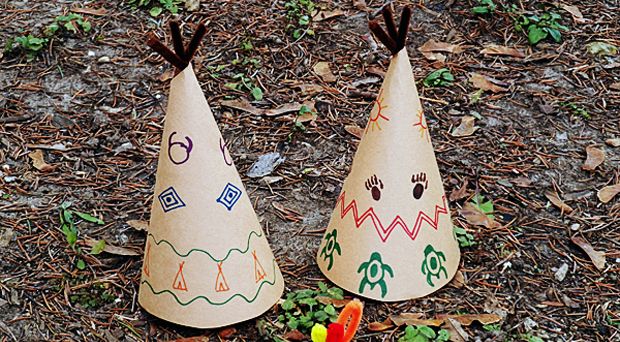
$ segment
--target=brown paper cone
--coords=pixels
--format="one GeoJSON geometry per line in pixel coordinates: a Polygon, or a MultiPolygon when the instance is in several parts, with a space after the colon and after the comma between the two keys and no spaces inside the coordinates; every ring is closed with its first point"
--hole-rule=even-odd
{"type": "Polygon", "coordinates": [[[156,183],[149,230],[145,249],[143,269],[139,292],[139,301],[143,308],[155,316],[179,324],[201,328],[213,328],[232,324],[261,315],[278,301],[283,291],[283,279],[238,173],[227,150],[211,111],[190,65],[172,80],[156,178],[156,183]]]}
{"type": "Polygon", "coordinates": [[[337,285],[355,294],[382,301],[394,301],[412,299],[432,293],[448,283],[458,268],[460,256],[458,243],[454,235],[448,205],[426,123],[421,106],[406,49],[402,49],[392,60],[355,156],[350,173],[346,180],[317,255],[317,262],[322,272],[337,285]]]}

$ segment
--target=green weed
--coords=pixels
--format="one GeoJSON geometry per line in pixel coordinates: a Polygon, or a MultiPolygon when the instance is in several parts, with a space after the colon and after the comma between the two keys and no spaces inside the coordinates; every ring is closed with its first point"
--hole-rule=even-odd
{"type": "Polygon", "coordinates": [[[468,247],[472,246],[476,244],[475,239],[473,235],[468,233],[465,229],[457,226],[454,226],[453,228],[456,238],[459,243],[460,247],[468,247]]]}
{"type": "Polygon", "coordinates": [[[57,16],[54,20],[54,22],[47,27],[43,32],[49,37],[54,35],[60,31],[65,30],[74,34],[76,34],[80,31],[87,33],[91,30],[92,26],[90,21],[84,19],[82,15],[74,13],[70,13],[66,15],[57,16]]]}
{"type": "Polygon", "coordinates": [[[501,330],[501,325],[499,324],[487,324],[482,326],[485,331],[496,332],[501,330]]]}
{"type": "Polygon", "coordinates": [[[308,290],[300,290],[287,294],[286,299],[279,305],[285,312],[278,317],[278,321],[286,324],[291,329],[296,329],[304,333],[309,333],[315,323],[319,323],[324,324],[337,321],[338,313],[332,304],[323,304],[331,299],[342,300],[344,294],[342,289],[335,287],[330,288],[325,284],[320,281],[318,290],[306,289],[308,290]],[[320,299],[325,297],[327,301],[320,299]]]}
{"type": "Polygon", "coordinates": [[[472,13],[477,14],[491,14],[495,12],[496,7],[497,7],[493,1],[494,0],[478,0],[478,6],[473,7],[472,9],[472,13]]]}
{"type": "Polygon", "coordinates": [[[563,102],[559,104],[564,108],[568,110],[571,114],[575,116],[579,116],[587,120],[591,120],[591,116],[588,112],[584,107],[577,106],[575,103],[569,102],[563,102]]]}
{"type": "Polygon", "coordinates": [[[454,77],[447,68],[443,68],[434,71],[427,75],[423,81],[424,86],[429,87],[442,87],[451,85],[454,80],[454,77]]]}
{"type": "Polygon", "coordinates": [[[494,206],[492,200],[489,200],[485,201],[484,195],[476,194],[473,198],[471,203],[483,213],[487,215],[489,218],[493,219],[496,217],[493,215],[494,211],[494,206]]]}
{"type": "Polygon", "coordinates": [[[29,62],[33,61],[36,57],[47,45],[48,39],[44,37],[37,37],[30,34],[26,36],[22,36],[8,39],[5,45],[4,50],[5,53],[11,52],[18,48],[26,55],[28,63],[29,62]]]}
{"type": "Polygon", "coordinates": [[[289,23],[287,26],[287,30],[291,32],[294,39],[298,39],[305,35],[314,36],[314,31],[309,28],[312,14],[315,10],[316,4],[311,0],[290,0],[285,3],[285,7],[287,11],[287,18],[289,19],[289,23]]]}
{"type": "Polygon", "coordinates": [[[404,334],[398,340],[398,342],[444,342],[449,341],[450,337],[449,331],[442,329],[437,333],[431,328],[427,326],[421,325],[416,326],[406,326],[404,334]]]}
{"type": "Polygon", "coordinates": [[[516,30],[526,34],[530,45],[535,45],[550,36],[555,42],[561,42],[561,31],[568,31],[567,27],[560,24],[558,21],[562,19],[561,15],[553,12],[545,12],[541,16],[533,15],[529,16],[522,14],[517,17],[514,25],[516,30]]]}
{"type": "Polygon", "coordinates": [[[225,84],[225,87],[235,90],[244,91],[248,91],[254,100],[259,101],[263,99],[263,93],[262,89],[253,82],[251,78],[247,76],[243,73],[238,73],[232,77],[233,80],[237,80],[237,82],[230,82],[225,84]]]}
{"type": "MultiPolygon", "coordinates": [[[[61,226],[61,230],[65,236],[66,242],[77,255],[80,256],[82,252],[80,247],[76,246],[77,240],[78,242],[79,233],[76,220],[81,219],[87,222],[95,223],[101,225],[105,223],[102,220],[88,214],[73,210],[68,209],[71,204],[67,202],[63,202],[60,207],[59,214],[61,226]]],[[[105,241],[100,239],[92,248],[90,252],[93,255],[101,253],[105,247],[105,241]]],[[[80,270],[86,269],[86,264],[83,259],[79,258],[76,262],[76,267],[80,270]]]]}
{"type": "Polygon", "coordinates": [[[178,5],[182,2],[179,0],[127,0],[127,4],[128,4],[134,8],[149,8],[149,14],[154,17],[159,16],[165,9],[172,14],[177,14],[179,10],[179,6],[178,5]]]}

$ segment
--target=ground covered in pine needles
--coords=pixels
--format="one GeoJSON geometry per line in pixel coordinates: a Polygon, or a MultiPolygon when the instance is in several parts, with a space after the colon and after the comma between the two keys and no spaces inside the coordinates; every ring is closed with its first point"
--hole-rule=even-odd
{"type": "MultiPolygon", "coordinates": [[[[614,1],[546,2],[469,1],[416,1],[407,45],[462,249],[461,268],[450,285],[422,299],[390,304],[368,301],[358,337],[360,341],[398,340],[407,324],[449,330],[453,341],[620,341],[620,201],[613,195],[620,190],[620,57],[614,47],[620,45],[619,7],[614,1]]],[[[148,221],[171,67],[145,45],[147,32],[168,38],[169,9],[135,8],[119,1],[18,1],[0,3],[0,42],[7,47],[0,56],[0,340],[165,340],[199,336],[204,340],[304,339],[278,318],[284,312],[279,304],[257,319],[222,330],[195,330],[169,324],[145,313],[136,302],[145,239],[144,222],[148,221]],[[61,214],[69,211],[90,214],[71,218],[74,227],[62,229],[61,214]]],[[[193,12],[180,3],[178,16],[187,37],[199,21],[207,20],[207,35],[194,60],[196,73],[243,179],[286,279],[286,292],[317,288],[323,277],[313,260],[388,64],[390,53],[371,36],[366,23],[384,3],[370,0],[316,1],[314,14],[308,0],[202,1],[193,12]],[[248,170],[260,155],[277,152],[285,161],[263,177],[247,177],[248,170]]],[[[398,14],[405,1],[394,1],[392,5],[398,14]]]]}

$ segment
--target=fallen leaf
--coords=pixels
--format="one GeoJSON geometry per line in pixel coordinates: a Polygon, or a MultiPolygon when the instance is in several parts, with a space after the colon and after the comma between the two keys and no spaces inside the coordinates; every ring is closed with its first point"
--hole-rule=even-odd
{"type": "Polygon", "coordinates": [[[130,220],[126,222],[129,226],[139,231],[145,230],[143,231],[148,231],[149,225],[150,224],[146,221],[140,220],[130,220]]]}
{"type": "Polygon", "coordinates": [[[307,102],[303,104],[296,102],[285,104],[275,108],[265,109],[258,108],[254,106],[248,101],[245,99],[238,99],[234,100],[229,100],[221,101],[219,105],[223,106],[236,109],[253,114],[261,116],[263,115],[267,116],[272,117],[283,115],[287,113],[293,112],[297,112],[305,105],[312,109],[314,108],[314,104],[310,102],[307,102]]]}
{"type": "Polygon", "coordinates": [[[184,6],[185,4],[185,9],[189,11],[197,11],[200,7],[200,0],[185,0],[184,6]]]}
{"type": "Polygon", "coordinates": [[[388,318],[386,321],[382,322],[372,322],[368,324],[368,330],[374,332],[379,332],[387,330],[393,327],[394,326],[388,318]]]}
{"type": "Polygon", "coordinates": [[[73,8],[72,7],[71,12],[84,14],[88,14],[98,16],[102,16],[106,14],[107,12],[108,11],[104,8],[102,7],[98,9],[88,8],[73,8]]]}
{"type": "Polygon", "coordinates": [[[486,325],[496,323],[501,321],[501,317],[496,314],[487,313],[482,314],[475,314],[453,315],[437,315],[437,319],[446,319],[450,318],[458,322],[464,326],[469,326],[476,321],[480,322],[482,325],[486,325]]]}
{"type": "Polygon", "coordinates": [[[566,11],[570,13],[572,17],[574,22],[579,24],[586,23],[586,21],[583,17],[583,15],[577,6],[562,4],[561,7],[566,11]]]}
{"type": "Polygon", "coordinates": [[[570,206],[563,202],[559,197],[558,193],[554,191],[546,191],[545,195],[549,201],[557,207],[560,208],[562,213],[564,213],[564,212],[568,214],[572,212],[573,210],[570,206]]]}
{"type": "Polygon", "coordinates": [[[223,329],[218,332],[218,337],[220,337],[222,339],[227,339],[229,338],[236,333],[236,329],[233,327],[229,327],[223,329]]]}
{"type": "Polygon", "coordinates": [[[426,58],[431,61],[438,61],[442,63],[444,63],[445,62],[447,57],[443,54],[438,52],[422,52],[422,55],[426,58]]]}
{"type": "Polygon", "coordinates": [[[452,191],[449,197],[449,201],[454,201],[467,197],[469,192],[467,188],[468,184],[468,179],[465,179],[462,186],[458,189],[452,191]]]}
{"type": "Polygon", "coordinates": [[[455,274],[454,278],[451,280],[450,284],[456,288],[460,288],[464,286],[467,283],[463,274],[459,269],[455,274]]]}
{"type": "Polygon", "coordinates": [[[368,10],[367,5],[365,0],[353,0],[353,5],[356,9],[361,10],[368,10]]]}
{"type": "Polygon", "coordinates": [[[337,80],[331,70],[328,62],[322,61],[321,62],[317,62],[313,67],[313,71],[324,81],[329,83],[334,82],[337,80]]]}
{"type": "Polygon", "coordinates": [[[345,14],[344,13],[343,11],[339,9],[334,9],[336,10],[328,11],[324,11],[322,10],[317,13],[313,16],[313,21],[318,22],[326,20],[335,17],[337,17],[345,14]]]}
{"type": "Polygon", "coordinates": [[[619,90],[620,92],[620,82],[616,82],[609,85],[610,90],[611,89],[614,90],[619,90]]]}
{"type": "Polygon", "coordinates": [[[0,228],[0,247],[4,248],[8,246],[12,240],[15,235],[13,229],[9,228],[0,228]]]}
{"type": "Polygon", "coordinates": [[[574,308],[579,308],[580,306],[581,305],[577,302],[568,297],[567,295],[563,294],[562,295],[562,301],[567,307],[574,308]]]}
{"type": "Polygon", "coordinates": [[[55,167],[46,163],[44,159],[43,151],[41,150],[36,150],[32,152],[27,155],[32,159],[32,163],[35,168],[40,171],[44,172],[48,172],[52,171],[56,168],[55,167]]]}
{"type": "Polygon", "coordinates": [[[493,219],[488,216],[470,202],[466,202],[463,207],[460,211],[461,216],[465,218],[467,222],[474,225],[478,225],[483,226],[489,228],[495,228],[501,225],[493,219]]]}
{"type": "Polygon", "coordinates": [[[521,176],[522,177],[518,177],[511,180],[511,182],[517,186],[522,187],[530,187],[532,183],[532,182],[529,178],[521,176]]]}
{"type": "Polygon", "coordinates": [[[486,90],[493,92],[504,92],[509,90],[495,84],[501,82],[497,80],[488,76],[483,75],[476,73],[472,73],[469,79],[473,86],[479,89],[486,90]]]}
{"type": "Polygon", "coordinates": [[[397,326],[401,326],[405,324],[407,324],[408,321],[413,320],[419,319],[424,316],[423,314],[419,313],[400,313],[402,314],[394,315],[390,315],[389,319],[397,326]]]}
{"type": "Polygon", "coordinates": [[[428,41],[418,48],[419,51],[424,53],[433,52],[461,53],[465,50],[461,45],[457,45],[443,42],[438,42],[433,39],[428,40],[428,41]]]}
{"type": "Polygon", "coordinates": [[[364,133],[364,129],[357,126],[352,125],[348,125],[344,127],[345,131],[359,139],[361,139],[364,133]]]}
{"type": "MultiPolygon", "coordinates": [[[[122,247],[115,246],[111,245],[106,241],[103,251],[113,255],[128,256],[137,256],[142,254],[142,251],[140,251],[133,249],[122,247]]],[[[92,248],[100,241],[89,239],[85,240],[87,245],[92,248]]]]}
{"type": "Polygon", "coordinates": [[[620,193],[620,184],[614,184],[616,185],[607,186],[603,188],[597,192],[597,196],[602,203],[607,203],[612,199],[619,193],[620,193]]]}
{"type": "Polygon", "coordinates": [[[450,340],[456,342],[467,341],[469,340],[469,336],[464,330],[459,322],[449,317],[446,321],[445,327],[450,333],[450,340]]]}
{"type": "Polygon", "coordinates": [[[479,52],[486,55],[501,55],[510,56],[518,58],[525,58],[525,53],[521,50],[514,48],[503,46],[491,44],[492,45],[486,45],[484,49],[479,52]]]}
{"type": "Polygon", "coordinates": [[[223,106],[240,110],[254,114],[258,115],[262,115],[263,111],[262,109],[257,108],[250,103],[245,99],[238,99],[234,100],[229,100],[221,101],[219,105],[223,106]]]}
{"type": "Polygon", "coordinates": [[[575,236],[571,238],[571,241],[581,248],[589,257],[593,263],[596,268],[600,271],[604,271],[606,261],[604,252],[596,251],[589,242],[584,239],[585,238],[575,236]]]}
{"type": "MultiPolygon", "coordinates": [[[[263,111],[263,114],[270,117],[277,116],[292,112],[299,112],[300,109],[307,104],[303,104],[296,102],[292,102],[294,103],[285,104],[280,106],[273,109],[267,109],[263,111]]],[[[312,109],[314,108],[314,104],[311,104],[312,109]]]]}
{"type": "Polygon", "coordinates": [[[321,303],[325,305],[330,305],[330,304],[335,307],[338,308],[344,307],[349,301],[350,303],[350,299],[335,299],[330,297],[324,296],[317,296],[316,299],[319,303],[321,303]]]}
{"type": "Polygon", "coordinates": [[[592,171],[596,169],[596,167],[603,163],[605,159],[605,154],[602,149],[592,145],[587,147],[586,148],[587,159],[582,166],[582,170],[592,171]]]}
{"type": "Polygon", "coordinates": [[[174,76],[175,70],[173,69],[169,69],[160,75],[159,80],[160,82],[164,82],[169,80],[173,78],[174,76]]]}
{"type": "Polygon", "coordinates": [[[612,139],[608,139],[604,142],[608,145],[613,147],[617,147],[620,146],[620,138],[614,138],[612,139]]]}
{"type": "Polygon", "coordinates": [[[478,126],[474,126],[475,120],[474,116],[469,116],[467,115],[462,117],[460,125],[453,130],[451,134],[454,137],[459,137],[470,136],[479,128],[478,126]]]}
{"type": "Polygon", "coordinates": [[[300,89],[302,95],[306,96],[310,96],[315,95],[322,92],[324,90],[322,86],[314,84],[300,84],[295,87],[300,89]]]}
{"type": "Polygon", "coordinates": [[[207,342],[211,341],[211,338],[208,336],[194,336],[196,337],[192,337],[182,338],[173,340],[169,340],[166,342],[207,342]]]}
{"type": "Polygon", "coordinates": [[[598,56],[612,56],[618,54],[618,47],[612,44],[604,42],[592,42],[586,45],[588,53],[598,56]]]}

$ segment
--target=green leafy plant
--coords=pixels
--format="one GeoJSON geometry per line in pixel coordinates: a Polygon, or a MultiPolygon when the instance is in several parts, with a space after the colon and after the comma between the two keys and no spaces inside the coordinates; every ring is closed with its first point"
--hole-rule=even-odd
{"type": "Polygon", "coordinates": [[[450,337],[450,332],[442,328],[438,333],[431,328],[427,326],[421,325],[416,326],[407,326],[404,333],[398,340],[398,342],[444,342],[449,341],[450,337]]]}
{"type": "Polygon", "coordinates": [[[318,285],[319,289],[315,290],[309,289],[292,292],[287,294],[286,298],[280,305],[284,313],[278,317],[278,321],[286,324],[291,329],[296,329],[304,333],[309,333],[315,323],[327,324],[336,321],[338,317],[337,309],[331,304],[326,304],[332,299],[341,300],[345,297],[342,289],[335,287],[329,287],[321,281],[318,285]]]}
{"type": "Polygon", "coordinates": [[[451,85],[454,80],[454,77],[447,68],[443,68],[434,71],[427,75],[423,81],[424,86],[429,87],[440,87],[447,86],[451,85]]]}
{"type": "Polygon", "coordinates": [[[482,326],[485,331],[496,332],[501,330],[501,325],[499,324],[487,324],[482,326]]]}
{"type": "Polygon", "coordinates": [[[78,290],[70,295],[69,299],[72,304],[78,304],[85,309],[91,308],[96,309],[107,303],[112,303],[117,298],[109,289],[109,285],[102,283],[96,283],[88,287],[83,287],[78,290]]]}
{"type": "Polygon", "coordinates": [[[591,119],[591,116],[585,108],[577,106],[575,103],[569,102],[563,102],[559,104],[564,108],[570,111],[572,115],[579,116],[587,120],[591,119]]]}
{"type": "Polygon", "coordinates": [[[522,14],[517,17],[515,21],[515,29],[524,33],[528,36],[529,45],[535,45],[550,36],[555,42],[561,42],[561,31],[568,31],[567,27],[557,22],[562,19],[561,15],[553,12],[545,12],[541,16],[533,15],[529,16],[522,14]]]}
{"type": "Polygon", "coordinates": [[[472,9],[472,13],[477,14],[490,14],[495,12],[496,7],[497,7],[493,1],[494,0],[478,0],[478,6],[473,7],[472,9]]]}
{"type": "Polygon", "coordinates": [[[475,245],[476,243],[473,235],[468,233],[464,228],[456,226],[453,227],[454,233],[458,242],[459,242],[460,247],[469,247],[475,245]]]}
{"type": "Polygon", "coordinates": [[[528,333],[529,334],[522,334],[518,337],[523,341],[530,342],[543,342],[545,341],[541,338],[528,333]]]}
{"type": "Polygon", "coordinates": [[[134,8],[149,8],[149,14],[154,17],[159,16],[165,9],[172,14],[177,14],[179,10],[179,6],[178,6],[181,2],[181,0],[128,0],[126,2],[134,8]]]}
{"type": "Polygon", "coordinates": [[[26,36],[22,36],[7,40],[4,50],[6,53],[13,51],[18,48],[25,53],[28,62],[33,61],[40,52],[47,46],[48,40],[47,38],[33,36],[31,33],[26,36]]]}
{"type": "Polygon", "coordinates": [[[87,33],[91,30],[92,26],[90,21],[84,19],[82,15],[74,13],[70,13],[66,15],[57,16],[54,20],[54,22],[47,27],[44,32],[48,37],[56,34],[60,30],[65,30],[74,34],[76,34],[80,31],[87,33]]]}
{"type": "MultiPolygon", "coordinates": [[[[59,217],[60,217],[61,229],[69,246],[75,251],[78,256],[82,253],[81,248],[76,245],[79,236],[79,232],[77,226],[76,217],[85,221],[101,225],[105,223],[100,219],[85,213],[69,209],[71,204],[67,202],[63,202],[60,206],[60,210],[59,217]]],[[[105,247],[105,241],[100,239],[92,248],[90,254],[98,254],[102,252],[105,247]]],[[[76,262],[76,267],[81,270],[85,269],[86,265],[83,259],[79,258],[76,262]]]]}
{"type": "Polygon", "coordinates": [[[285,3],[285,7],[287,11],[287,17],[290,23],[287,26],[287,30],[291,31],[294,39],[298,39],[305,35],[314,36],[314,31],[309,28],[312,14],[315,10],[316,4],[311,0],[290,0],[285,3]]]}
{"type": "Polygon", "coordinates": [[[482,212],[488,216],[489,218],[493,219],[496,217],[493,215],[494,211],[494,206],[492,200],[489,200],[485,201],[484,195],[476,194],[473,198],[471,203],[482,212]]]}
{"type": "Polygon", "coordinates": [[[230,82],[225,84],[225,87],[235,90],[244,91],[248,91],[254,100],[258,101],[262,100],[264,95],[262,90],[259,86],[255,85],[251,78],[247,76],[243,73],[238,73],[232,77],[233,80],[237,80],[237,82],[230,82]]]}

